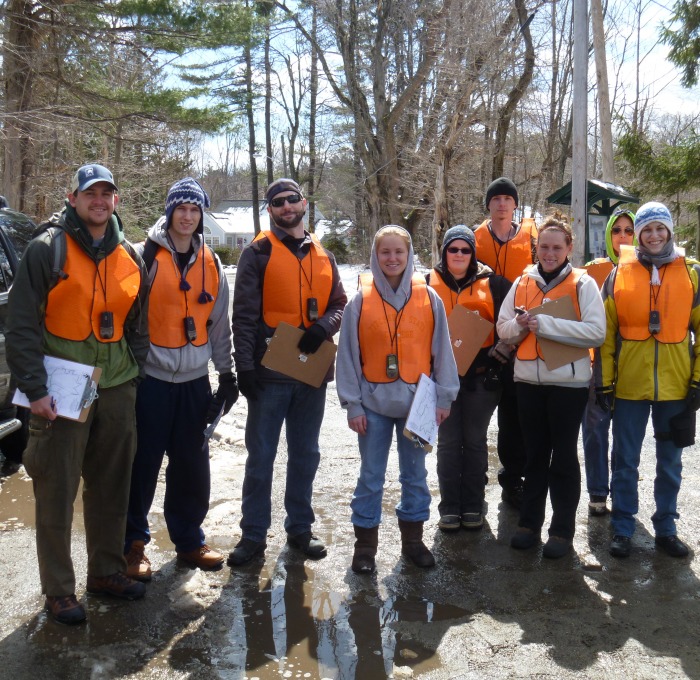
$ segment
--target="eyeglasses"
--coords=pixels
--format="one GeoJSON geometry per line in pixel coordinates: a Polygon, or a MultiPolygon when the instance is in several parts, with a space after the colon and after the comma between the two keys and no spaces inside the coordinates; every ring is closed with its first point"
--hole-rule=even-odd
{"type": "Polygon", "coordinates": [[[276,197],[269,200],[270,205],[276,208],[284,207],[283,206],[286,202],[290,204],[295,204],[300,202],[303,198],[298,194],[291,194],[293,195],[282,197],[276,197]]]}
{"type": "MultiPolygon", "coordinates": [[[[623,227],[612,227],[611,232],[613,234],[618,235],[623,231],[623,227]]],[[[634,229],[631,227],[626,227],[623,232],[627,235],[634,235],[634,229]]]]}
{"type": "Polygon", "coordinates": [[[448,247],[447,252],[451,254],[455,254],[460,253],[464,255],[472,254],[472,250],[470,248],[448,247]]]}

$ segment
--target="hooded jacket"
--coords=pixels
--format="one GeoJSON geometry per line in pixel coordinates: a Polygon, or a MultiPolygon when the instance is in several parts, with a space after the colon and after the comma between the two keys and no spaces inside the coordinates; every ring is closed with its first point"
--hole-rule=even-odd
{"type": "MultiPolygon", "coordinates": [[[[581,317],[580,321],[561,319],[543,314],[538,315],[538,329],[535,336],[575,347],[588,348],[601,346],[605,338],[605,314],[597,284],[589,275],[583,274],[579,279],[576,289],[581,317]]],[[[588,355],[576,361],[553,370],[548,369],[543,359],[522,361],[516,357],[514,369],[514,381],[519,382],[574,387],[588,387],[591,376],[591,361],[588,355]]],[[[529,276],[543,295],[536,298],[535,307],[547,299],[547,292],[565,280],[572,272],[572,267],[568,262],[559,274],[547,284],[539,273],[538,265],[532,265],[513,285],[502,305],[497,325],[497,330],[502,341],[509,344],[519,344],[531,331],[521,329],[516,320],[515,301],[516,290],[522,279],[529,276]]]]}
{"type": "MultiPolygon", "coordinates": [[[[232,338],[229,311],[229,289],[226,275],[223,271],[218,256],[211,252],[218,275],[218,285],[214,302],[207,303],[209,313],[207,323],[208,342],[198,346],[189,342],[180,347],[164,347],[151,343],[145,368],[146,374],[160,380],[176,383],[182,383],[208,375],[208,364],[210,357],[218,374],[232,372],[232,338]]],[[[154,242],[172,258],[174,266],[179,269],[176,250],[168,236],[166,222],[162,221],[153,226],[148,233],[148,238],[154,242]]],[[[197,232],[192,235],[193,250],[186,271],[193,274],[193,281],[199,283],[201,279],[201,269],[204,265],[201,250],[204,246],[202,235],[197,232]]],[[[159,257],[153,260],[149,273],[149,280],[155,290],[157,286],[164,285],[164,277],[158,278],[159,257]]],[[[153,328],[159,323],[159,315],[163,310],[151,306],[149,310],[149,322],[153,328]]],[[[189,292],[191,304],[197,305],[198,289],[195,285],[189,292]]],[[[138,253],[143,254],[144,242],[137,246],[138,253]]],[[[175,289],[172,295],[183,295],[180,290],[175,289]]]]}
{"type": "MultiPolygon", "coordinates": [[[[400,379],[387,383],[369,383],[363,375],[358,331],[363,299],[359,290],[349,302],[345,310],[341,327],[336,363],[336,386],[341,405],[347,412],[348,420],[365,414],[365,408],[390,418],[403,418],[407,417],[417,385],[407,383],[400,379]]],[[[429,296],[434,322],[431,350],[433,369],[432,377],[437,384],[437,407],[447,409],[457,396],[459,389],[459,377],[450,343],[448,327],[443,304],[436,292],[428,287],[427,292],[429,296]]],[[[401,310],[411,293],[414,254],[412,244],[409,249],[407,265],[398,288],[394,291],[381,270],[376,253],[376,237],[371,250],[370,269],[378,292],[386,302],[397,310],[401,310]]]]}
{"type": "MultiPolygon", "coordinates": [[[[583,265],[587,269],[592,265],[600,265],[603,267],[602,271],[598,271],[595,276],[601,288],[604,282],[604,277],[607,277],[614,267],[618,262],[618,257],[615,253],[612,242],[612,228],[621,216],[626,215],[634,222],[635,218],[635,214],[627,209],[623,211],[616,211],[610,217],[607,223],[605,233],[605,238],[607,258],[597,258],[583,265]]],[[[637,239],[635,234],[632,244],[637,245],[637,239]]]]}
{"type": "Polygon", "coordinates": [[[118,342],[102,342],[92,334],[84,340],[76,341],[58,337],[45,329],[43,321],[48,294],[52,286],[52,263],[53,253],[50,233],[44,228],[56,225],[95,262],[99,262],[124,243],[123,225],[115,212],[109,221],[102,244],[96,247],[88,230],[67,200],[64,210],[39,228],[39,234],[28,244],[9,295],[7,333],[7,361],[19,387],[32,402],[47,395],[47,377],[43,362],[45,354],[102,368],[100,388],[114,387],[137,377],[146,359],[149,343],[147,312],[148,284],[145,266],[139,257],[137,263],[141,272],[140,288],[123,324],[124,334],[118,342]]]}

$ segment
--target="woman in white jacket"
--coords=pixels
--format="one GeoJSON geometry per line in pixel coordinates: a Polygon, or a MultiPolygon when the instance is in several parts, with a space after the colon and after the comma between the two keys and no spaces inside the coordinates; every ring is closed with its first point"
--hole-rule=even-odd
{"type": "Polygon", "coordinates": [[[543,549],[544,557],[556,558],[564,556],[570,549],[575,529],[575,516],[580,496],[581,478],[577,450],[577,441],[591,376],[591,361],[588,352],[576,360],[551,370],[546,367],[539,340],[545,339],[566,345],[585,349],[600,346],[605,338],[605,314],[597,284],[584,270],[573,268],[568,259],[574,245],[570,226],[560,219],[550,217],[540,226],[537,244],[538,263],[530,267],[516,280],[502,305],[497,325],[498,333],[504,343],[518,345],[514,370],[520,419],[526,451],[525,482],[518,529],[510,541],[513,548],[526,549],[538,545],[544,520],[547,495],[549,490],[553,511],[548,540],[543,549]],[[577,320],[554,317],[545,313],[531,314],[531,310],[545,303],[567,296],[572,299],[577,320]]]}

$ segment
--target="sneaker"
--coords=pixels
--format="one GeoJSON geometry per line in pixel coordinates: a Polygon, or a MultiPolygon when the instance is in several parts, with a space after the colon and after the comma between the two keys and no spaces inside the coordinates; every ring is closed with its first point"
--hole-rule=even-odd
{"type": "Polygon", "coordinates": [[[535,547],[540,541],[540,532],[526,527],[518,527],[515,534],[511,537],[510,546],[514,548],[523,550],[535,547]]]}
{"type": "Polygon", "coordinates": [[[461,526],[468,530],[479,530],[483,528],[484,522],[483,514],[479,512],[467,512],[461,514],[461,526]]]}
{"type": "Polygon", "coordinates": [[[129,600],[139,599],[145,595],[146,589],[143,583],[128,577],[123,572],[118,572],[104,577],[89,576],[88,574],[86,591],[92,594],[102,594],[129,600]]]}
{"type": "Polygon", "coordinates": [[[293,536],[288,536],[287,542],[291,547],[302,551],[304,554],[313,559],[320,559],[326,557],[327,551],[325,545],[309,531],[293,536]]]}
{"type": "Polygon", "coordinates": [[[246,538],[242,538],[229,555],[227,561],[227,566],[240,566],[250,561],[257,555],[263,553],[267,546],[263,540],[259,542],[246,538]]]}
{"type": "Polygon", "coordinates": [[[522,502],[523,489],[520,485],[516,487],[506,488],[502,489],[501,499],[513,508],[519,510],[521,506],[522,502]]]}
{"type": "Polygon", "coordinates": [[[76,595],[72,594],[67,596],[47,596],[45,604],[46,609],[54,620],[63,624],[73,625],[81,623],[87,619],[84,607],[77,601],[76,595]]]}
{"type": "Polygon", "coordinates": [[[144,582],[150,581],[152,576],[151,563],[145,555],[145,541],[133,540],[129,552],[125,554],[127,565],[126,576],[133,579],[144,582]]]}
{"type": "Polygon", "coordinates": [[[193,550],[186,552],[177,552],[177,557],[191,566],[197,567],[203,570],[218,570],[223,566],[224,558],[222,554],[212,549],[205,544],[193,550]]]}
{"type": "Polygon", "coordinates": [[[604,516],[608,512],[607,503],[606,505],[607,498],[606,496],[590,495],[590,499],[588,504],[589,514],[591,516],[604,516]]]}
{"type": "Polygon", "coordinates": [[[443,531],[448,532],[455,531],[459,530],[460,526],[460,516],[452,514],[447,514],[441,516],[438,523],[438,528],[443,531]]]}
{"type": "Polygon", "coordinates": [[[626,536],[618,535],[614,535],[609,547],[609,554],[615,557],[628,557],[631,552],[631,538],[626,536]]]}
{"type": "Polygon", "coordinates": [[[655,545],[671,557],[686,557],[689,553],[689,547],[681,541],[676,535],[668,535],[670,536],[655,537],[655,545]]]}
{"type": "Polygon", "coordinates": [[[549,538],[543,547],[542,553],[544,558],[557,559],[565,556],[569,551],[573,543],[568,539],[557,536],[550,536],[549,538]]]}

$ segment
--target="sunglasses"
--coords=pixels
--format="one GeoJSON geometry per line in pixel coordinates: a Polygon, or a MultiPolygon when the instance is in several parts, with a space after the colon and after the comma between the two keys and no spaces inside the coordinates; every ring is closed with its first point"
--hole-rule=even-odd
{"type": "Polygon", "coordinates": [[[294,204],[299,203],[302,199],[301,195],[295,194],[291,194],[293,195],[282,197],[277,197],[273,198],[269,201],[270,205],[276,208],[284,207],[285,202],[290,204],[294,204]]]}
{"type": "Polygon", "coordinates": [[[464,255],[468,255],[472,253],[472,251],[470,248],[448,247],[447,252],[451,254],[455,254],[460,253],[464,255]]]}
{"type": "MultiPolygon", "coordinates": [[[[611,233],[616,235],[620,234],[623,230],[623,228],[619,227],[614,227],[611,229],[611,233]]],[[[633,235],[635,230],[631,227],[626,227],[623,232],[627,235],[633,235]]]]}

